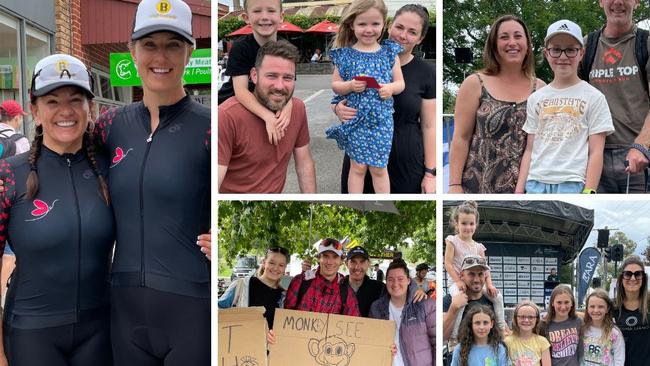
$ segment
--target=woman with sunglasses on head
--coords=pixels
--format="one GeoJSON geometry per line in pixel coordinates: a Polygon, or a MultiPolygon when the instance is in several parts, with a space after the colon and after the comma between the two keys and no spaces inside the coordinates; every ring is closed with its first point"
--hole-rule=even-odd
{"type": "Polygon", "coordinates": [[[647,343],[650,338],[650,309],[648,295],[648,278],[644,270],[644,263],[637,255],[626,257],[622,264],[617,279],[617,290],[614,303],[614,309],[613,313],[616,324],[621,331],[625,341],[625,366],[636,366],[646,365],[650,357],[650,348],[647,343]]]}
{"type": "Polygon", "coordinates": [[[109,267],[115,235],[109,193],[104,177],[108,170],[108,163],[96,155],[92,136],[93,124],[91,117],[94,106],[90,75],[80,60],[64,54],[54,54],[37,62],[32,82],[30,107],[35,123],[35,137],[29,151],[2,161],[0,177],[4,182],[4,189],[0,194],[0,239],[3,247],[10,240],[17,263],[7,295],[3,320],[3,338],[4,352],[0,352],[0,365],[25,366],[54,365],[112,365],[109,325],[109,267]]]}
{"type": "Polygon", "coordinates": [[[183,75],[196,42],[192,36],[192,11],[182,0],[142,0],[137,7],[130,51],[142,82],[143,97],[141,102],[111,110],[101,116],[97,124],[98,142],[111,156],[109,186],[114,208],[117,228],[116,250],[112,267],[111,333],[115,364],[121,366],[193,365],[201,366],[210,364],[210,263],[202,251],[210,248],[196,245],[198,235],[209,231],[210,214],[210,110],[192,100],[183,88],[183,75]]]}
{"type": "Polygon", "coordinates": [[[276,308],[281,308],[283,303],[286,292],[280,285],[280,282],[290,259],[288,251],[280,246],[268,249],[258,273],[233,281],[218,301],[219,308],[241,307],[264,306],[266,310],[264,315],[267,321],[269,329],[273,328],[274,313],[276,308]]]}

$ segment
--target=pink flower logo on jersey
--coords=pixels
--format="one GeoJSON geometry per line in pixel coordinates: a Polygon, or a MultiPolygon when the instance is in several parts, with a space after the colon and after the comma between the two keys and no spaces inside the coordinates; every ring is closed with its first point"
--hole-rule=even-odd
{"type": "Polygon", "coordinates": [[[125,152],[124,151],[121,147],[117,147],[115,150],[115,154],[113,158],[112,159],[112,164],[110,165],[110,169],[118,165],[128,154],[131,150],[133,150],[134,149],[130,148],[125,152]]]}
{"type": "Polygon", "coordinates": [[[45,217],[53,209],[55,202],[59,201],[56,198],[51,205],[48,205],[47,202],[38,199],[34,199],[33,203],[36,208],[31,211],[31,215],[35,217],[24,221],[34,221],[39,220],[45,217]]]}

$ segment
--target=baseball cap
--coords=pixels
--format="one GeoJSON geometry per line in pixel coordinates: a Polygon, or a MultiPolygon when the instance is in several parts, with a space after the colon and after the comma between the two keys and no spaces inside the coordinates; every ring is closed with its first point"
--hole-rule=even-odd
{"type": "Polygon", "coordinates": [[[0,109],[2,109],[8,116],[13,118],[14,117],[18,115],[27,115],[29,114],[25,112],[22,107],[17,101],[9,99],[4,101],[0,105],[0,109]]]}
{"type": "Polygon", "coordinates": [[[318,243],[318,254],[320,254],[327,251],[331,251],[335,253],[339,256],[342,256],[343,252],[342,248],[343,248],[342,244],[337,240],[336,239],[328,238],[323,238],[325,239],[321,239],[318,243]]]}
{"type": "Polygon", "coordinates": [[[134,41],[154,32],[167,31],[173,32],[183,37],[188,43],[195,44],[195,40],[192,36],[192,13],[190,8],[184,1],[178,0],[142,0],[139,4],[136,11],[132,36],[132,40],[134,41]]]}
{"type": "Polygon", "coordinates": [[[544,44],[546,45],[550,38],[558,34],[562,34],[562,33],[570,35],[576,39],[582,47],[584,45],[583,40],[583,36],[580,27],[575,23],[569,20],[564,19],[555,22],[549,26],[546,36],[544,40],[544,44]]]}
{"type": "Polygon", "coordinates": [[[367,251],[362,247],[361,246],[357,246],[347,252],[346,258],[349,259],[353,258],[355,256],[359,255],[363,257],[365,259],[369,259],[369,255],[367,251]]]}
{"type": "Polygon", "coordinates": [[[31,95],[37,97],[45,95],[58,88],[65,86],[76,86],[84,90],[89,96],[94,97],[92,90],[92,80],[89,72],[83,62],[75,57],[64,54],[53,54],[42,59],[36,64],[32,80],[31,95]]]}
{"type": "Polygon", "coordinates": [[[477,267],[481,267],[484,270],[490,270],[490,267],[488,266],[485,258],[477,255],[467,255],[463,258],[461,270],[462,271],[470,269],[477,267]]]}

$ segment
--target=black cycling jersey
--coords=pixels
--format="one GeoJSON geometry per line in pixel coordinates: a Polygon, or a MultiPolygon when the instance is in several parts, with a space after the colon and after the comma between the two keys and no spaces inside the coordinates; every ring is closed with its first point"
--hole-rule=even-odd
{"type": "MultiPolygon", "coordinates": [[[[43,146],[37,164],[39,187],[37,195],[30,199],[26,199],[26,182],[30,169],[27,152],[0,162],[0,178],[4,182],[5,190],[0,196],[0,247],[9,239],[16,256],[16,267],[7,294],[4,317],[4,322],[13,328],[26,329],[35,329],[65,325],[77,322],[81,312],[109,307],[109,267],[115,232],[112,208],[104,202],[99,193],[99,183],[83,151],[73,154],[60,155],[43,146]]],[[[98,165],[108,168],[98,157],[98,165]]]]}
{"type": "Polygon", "coordinates": [[[210,298],[210,264],[196,243],[198,235],[209,231],[210,210],[210,110],[186,96],[174,105],[160,107],[158,128],[151,134],[150,117],[147,107],[141,102],[110,110],[102,115],[97,122],[98,145],[103,145],[110,155],[109,186],[117,224],[117,238],[115,255],[112,270],[112,282],[114,287],[146,287],[175,294],[206,298],[210,298]]]}

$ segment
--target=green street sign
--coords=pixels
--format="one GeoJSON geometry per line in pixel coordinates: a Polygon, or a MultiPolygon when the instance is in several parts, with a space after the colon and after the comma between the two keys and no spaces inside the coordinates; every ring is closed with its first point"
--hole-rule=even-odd
{"type": "MultiPolygon", "coordinates": [[[[142,82],[138,74],[130,53],[110,53],[110,78],[111,86],[115,87],[120,86],[141,86],[142,82]]],[[[211,49],[196,49],[193,52],[189,62],[185,69],[183,79],[185,84],[211,84],[211,49]]]]}

